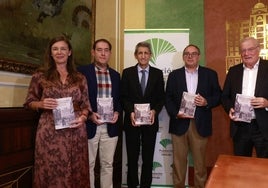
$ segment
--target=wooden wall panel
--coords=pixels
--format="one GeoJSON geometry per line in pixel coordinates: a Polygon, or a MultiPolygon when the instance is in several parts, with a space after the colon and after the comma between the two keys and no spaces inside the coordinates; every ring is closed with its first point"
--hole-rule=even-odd
{"type": "Polygon", "coordinates": [[[0,108],[0,187],[25,187],[30,188],[32,184],[32,170],[34,158],[34,152],[35,132],[37,124],[38,118],[38,114],[32,111],[28,111],[23,108],[0,108]]]}

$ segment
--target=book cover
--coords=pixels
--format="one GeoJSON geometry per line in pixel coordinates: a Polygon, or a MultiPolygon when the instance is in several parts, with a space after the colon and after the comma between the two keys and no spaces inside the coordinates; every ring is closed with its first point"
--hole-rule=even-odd
{"type": "Polygon", "coordinates": [[[113,98],[111,97],[109,98],[97,98],[97,112],[100,116],[100,117],[99,121],[103,123],[107,123],[112,121],[113,119],[114,110],[113,107],[113,98]]]}
{"type": "Polygon", "coordinates": [[[61,129],[68,128],[71,126],[71,122],[75,120],[75,116],[73,106],[72,97],[65,97],[67,98],[62,98],[56,99],[56,100],[58,104],[59,105],[55,108],[57,109],[53,109],[53,113],[55,125],[55,128],[56,130],[61,129]]]}
{"type": "Polygon", "coordinates": [[[135,124],[138,125],[146,125],[151,124],[150,115],[150,105],[149,103],[146,103],[142,104],[134,104],[135,120],[135,124]]]}
{"type": "Polygon", "coordinates": [[[236,94],[236,97],[234,109],[234,115],[237,119],[239,121],[247,122],[249,123],[255,116],[254,109],[252,105],[250,103],[251,99],[253,99],[253,97],[251,96],[247,96],[240,94],[236,94]]]}
{"type": "Polygon", "coordinates": [[[179,111],[179,113],[186,115],[184,116],[194,117],[195,112],[196,108],[196,104],[195,106],[194,100],[196,96],[196,94],[192,94],[187,92],[183,92],[182,99],[181,98],[181,103],[179,111]]]}

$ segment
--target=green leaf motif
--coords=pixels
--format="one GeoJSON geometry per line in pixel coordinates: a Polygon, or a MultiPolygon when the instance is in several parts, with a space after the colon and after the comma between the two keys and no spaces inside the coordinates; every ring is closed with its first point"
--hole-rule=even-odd
{"type": "Polygon", "coordinates": [[[176,48],[168,41],[160,38],[152,38],[145,41],[148,42],[152,45],[151,46],[152,53],[151,62],[154,64],[156,64],[156,61],[159,55],[160,56],[162,54],[176,52],[176,48]]]}
{"type": "Polygon", "coordinates": [[[153,165],[153,172],[156,168],[161,167],[163,166],[158,162],[155,162],[154,160],[153,165]]]}
{"type": "Polygon", "coordinates": [[[162,139],[160,142],[160,143],[164,148],[168,147],[166,146],[173,143],[172,142],[171,139],[162,139]]]}

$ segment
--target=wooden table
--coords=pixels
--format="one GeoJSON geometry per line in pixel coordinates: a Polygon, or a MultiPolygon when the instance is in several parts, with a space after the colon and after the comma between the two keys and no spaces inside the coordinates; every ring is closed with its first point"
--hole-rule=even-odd
{"type": "Polygon", "coordinates": [[[219,156],[211,172],[206,185],[206,188],[268,188],[268,159],[249,157],[232,156],[226,155],[219,155],[219,156]]]}

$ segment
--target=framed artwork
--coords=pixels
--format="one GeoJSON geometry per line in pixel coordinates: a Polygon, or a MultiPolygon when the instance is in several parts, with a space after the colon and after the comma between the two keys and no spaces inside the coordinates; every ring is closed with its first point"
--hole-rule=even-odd
{"type": "Polygon", "coordinates": [[[34,72],[34,70],[42,64],[43,60],[43,55],[50,39],[54,37],[62,34],[68,37],[72,44],[76,65],[86,64],[90,62],[90,53],[91,45],[94,40],[95,32],[95,0],[14,0],[0,0],[0,70],[18,73],[30,74],[34,72]]]}

